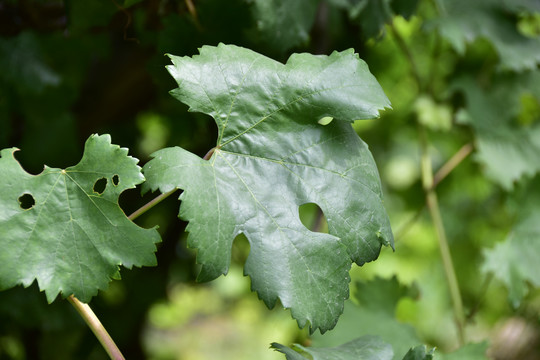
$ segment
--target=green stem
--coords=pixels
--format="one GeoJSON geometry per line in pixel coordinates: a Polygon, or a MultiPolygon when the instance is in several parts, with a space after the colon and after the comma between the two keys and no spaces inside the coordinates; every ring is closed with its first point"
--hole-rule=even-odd
{"type": "MultiPolygon", "coordinates": [[[[174,189],[166,193],[161,194],[131,214],[128,218],[133,221],[134,220],[144,213],[149,210],[174,193],[177,189],[177,188],[174,189]]],[[[210,149],[203,158],[203,160],[209,160],[213,154],[217,147],[213,147],[215,148],[210,149]]]]}
{"type": "MultiPolygon", "coordinates": [[[[433,182],[432,189],[434,190],[440,182],[446,178],[473,150],[473,145],[470,143],[463,145],[445,164],[443,164],[435,174],[433,178],[433,182]]],[[[404,236],[409,230],[417,221],[422,213],[426,205],[424,205],[418,209],[415,214],[395,231],[394,239],[396,242],[404,236]]]]}
{"type": "Polygon", "coordinates": [[[437,172],[433,178],[433,183],[432,187],[433,189],[452,171],[473,151],[473,146],[470,142],[461,147],[437,172]]]}
{"type": "Polygon", "coordinates": [[[173,194],[177,189],[176,188],[166,193],[161,194],[131,214],[128,218],[133,221],[135,219],[149,210],[169,196],[173,194]]]}
{"type": "Polygon", "coordinates": [[[81,302],[72,295],[68,297],[68,301],[71,303],[87,324],[98,339],[107,353],[111,359],[116,360],[126,360],[122,354],[112,339],[95,314],[90,307],[86,304],[81,302]]]}
{"type": "Polygon", "coordinates": [[[393,36],[399,48],[407,59],[409,63],[411,68],[411,72],[415,80],[419,87],[420,93],[422,90],[423,84],[418,67],[414,58],[405,40],[397,30],[392,20],[389,25],[393,36]]]}
{"type": "Polygon", "coordinates": [[[464,329],[465,325],[465,319],[462,300],[457,279],[442,219],[439,208],[437,195],[434,189],[434,184],[431,160],[429,153],[428,143],[425,129],[420,124],[419,129],[419,134],[421,146],[421,164],[423,188],[426,194],[426,203],[436,230],[443,266],[452,301],[458,334],[458,339],[460,346],[464,345],[465,341],[464,329]]]}
{"type": "Polygon", "coordinates": [[[494,275],[493,273],[489,273],[485,277],[477,297],[478,300],[467,315],[467,319],[468,321],[473,320],[485,299],[486,294],[489,287],[493,279],[494,275]]]}

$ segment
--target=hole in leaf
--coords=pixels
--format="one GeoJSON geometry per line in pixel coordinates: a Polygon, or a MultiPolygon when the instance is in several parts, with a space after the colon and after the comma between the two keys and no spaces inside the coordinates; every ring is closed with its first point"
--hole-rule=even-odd
{"type": "Polygon", "coordinates": [[[119,177],[118,175],[114,175],[112,178],[112,181],[114,186],[118,186],[119,182],[119,177]]]}
{"type": "Polygon", "coordinates": [[[313,203],[307,203],[299,206],[299,216],[302,223],[305,226],[310,230],[314,232],[328,233],[328,226],[326,218],[321,208],[317,204],[313,203]]]}
{"type": "Polygon", "coordinates": [[[104,192],[107,184],[107,179],[105,178],[101,178],[95,182],[93,189],[94,192],[99,194],[100,195],[104,192]]]}
{"type": "Polygon", "coordinates": [[[232,251],[231,257],[234,262],[244,265],[250,252],[250,245],[249,241],[246,236],[242,232],[235,237],[233,242],[232,251]]]}
{"type": "Polygon", "coordinates": [[[318,120],[318,123],[324,126],[325,125],[327,125],[331,123],[333,119],[333,117],[327,116],[325,117],[324,117],[318,120]]]}
{"type": "Polygon", "coordinates": [[[20,206],[22,209],[27,210],[31,209],[35,204],[35,200],[31,194],[26,193],[22,195],[21,195],[18,199],[20,206]]]}

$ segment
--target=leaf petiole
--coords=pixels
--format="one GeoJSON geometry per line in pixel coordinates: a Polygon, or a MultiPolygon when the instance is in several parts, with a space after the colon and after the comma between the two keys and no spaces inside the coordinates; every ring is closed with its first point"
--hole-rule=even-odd
{"type": "MultiPolygon", "coordinates": [[[[144,213],[149,210],[174,193],[177,189],[176,188],[166,193],[161,194],[131,214],[128,218],[133,221],[134,220],[144,213]]],[[[213,147],[215,148],[210,149],[203,158],[205,160],[209,160],[211,156],[212,156],[217,147],[213,147]]]]}
{"type": "Polygon", "coordinates": [[[172,194],[179,189],[174,189],[166,193],[161,194],[131,214],[128,218],[133,221],[135,219],[149,210],[172,194]]]}
{"type": "Polygon", "coordinates": [[[88,304],[82,303],[76,298],[71,294],[67,299],[73,306],[81,316],[100,342],[107,353],[111,359],[116,360],[126,360],[122,354],[117,346],[88,304]]]}
{"type": "Polygon", "coordinates": [[[428,142],[425,128],[419,125],[419,134],[421,149],[421,163],[422,181],[426,197],[427,207],[431,216],[436,232],[444,270],[452,301],[457,329],[459,343],[462,347],[465,343],[465,319],[462,300],[458,282],[451,255],[438,203],[438,198],[434,188],[434,181],[430,154],[429,156],[428,142]]]}

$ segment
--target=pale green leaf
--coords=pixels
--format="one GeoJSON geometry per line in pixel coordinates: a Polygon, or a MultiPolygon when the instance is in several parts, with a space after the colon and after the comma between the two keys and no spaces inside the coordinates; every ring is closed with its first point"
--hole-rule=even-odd
{"type": "Polygon", "coordinates": [[[14,157],[15,148],[1,150],[0,156],[0,229],[0,289],[6,289],[21,284],[27,287],[36,279],[41,290],[45,291],[48,301],[52,302],[60,292],[65,297],[73,294],[82,301],[87,302],[101,289],[105,289],[110,280],[118,275],[119,265],[127,267],[156,265],[155,244],[160,238],[156,230],[140,228],[128,219],[118,204],[118,197],[124,191],[144,181],[137,159],[127,156],[127,149],[112,145],[108,135],[92,135],[86,143],[83,158],[77,165],[64,170],[46,167],[39,175],[27,174],[14,157]]]}
{"type": "Polygon", "coordinates": [[[535,69],[540,62],[540,38],[531,38],[519,33],[517,26],[517,15],[526,10],[530,12],[537,10],[538,2],[535,6],[533,1],[521,1],[515,2],[506,0],[439,0],[441,16],[436,22],[442,35],[446,38],[459,53],[463,54],[468,44],[479,38],[487,39],[493,45],[499,56],[502,68],[518,71],[529,69],[535,69]]]}
{"type": "Polygon", "coordinates": [[[176,188],[186,190],[181,196],[180,218],[188,221],[188,245],[198,250],[197,261],[203,265],[198,279],[211,280],[228,271],[233,239],[242,232],[250,242],[250,254],[245,265],[245,273],[251,277],[252,287],[270,308],[279,298],[283,306],[289,308],[301,327],[309,323],[312,329],[328,330],[333,327],[342,311],[344,299],[348,297],[349,269],[352,261],[360,264],[377,259],[382,244],[392,244],[393,239],[387,215],[384,209],[378,173],[370,152],[353,130],[350,122],[356,119],[377,117],[379,110],[390,104],[365,64],[350,50],[328,56],[293,55],[285,65],[243,48],[221,45],[217,47],[203,47],[194,58],[170,56],[174,64],[168,68],[179,85],[172,93],[176,98],[190,106],[190,110],[210,114],[216,122],[219,130],[217,145],[210,160],[206,161],[180,148],[169,148],[158,151],[144,169],[148,187],[166,192],[176,188]],[[306,203],[317,203],[326,215],[330,234],[309,231],[299,220],[299,206],[306,203]],[[324,126],[317,122],[328,116],[335,120],[324,126]]]}
{"type": "MultiPolygon", "coordinates": [[[[278,351],[286,355],[286,360],[303,360],[307,359],[318,360],[393,360],[393,354],[392,347],[377,337],[373,336],[365,336],[351,341],[339,346],[330,348],[319,348],[305,347],[295,344],[292,349],[277,343],[273,343],[272,347],[278,351]]],[[[411,359],[421,359],[412,357],[411,359]]]]}
{"type": "Polygon", "coordinates": [[[424,343],[417,335],[412,325],[398,321],[395,316],[395,309],[399,300],[404,297],[416,297],[418,290],[414,287],[407,287],[399,283],[396,277],[389,279],[376,278],[371,281],[357,284],[357,290],[354,296],[358,300],[359,305],[347,300],[343,315],[335,328],[329,333],[322,335],[315,334],[312,338],[313,346],[332,347],[352,340],[357,337],[372,334],[376,334],[381,337],[383,341],[391,345],[394,353],[394,359],[402,359],[413,346],[424,343]]]}
{"type": "Polygon", "coordinates": [[[483,166],[488,177],[508,190],[513,188],[515,182],[526,176],[532,176],[540,171],[540,163],[537,158],[540,151],[540,118],[529,120],[530,124],[520,124],[518,120],[523,108],[521,100],[523,96],[527,96],[534,102],[540,103],[540,71],[534,71],[517,75],[509,74],[494,76],[492,82],[488,88],[481,88],[477,82],[470,78],[460,78],[453,82],[453,89],[457,89],[465,95],[466,106],[458,113],[457,122],[473,126],[476,137],[476,158],[483,166]]]}
{"type": "Polygon", "coordinates": [[[528,292],[528,284],[538,287],[540,286],[540,221],[540,209],[538,205],[540,201],[540,196],[538,189],[540,183],[537,181],[532,183],[531,190],[526,193],[525,198],[520,204],[522,208],[518,216],[516,224],[503,242],[498,243],[491,249],[484,250],[485,261],[482,268],[483,271],[493,273],[495,277],[501,281],[508,287],[510,300],[514,306],[518,306],[523,298],[528,292]]]}
{"type": "Polygon", "coordinates": [[[486,341],[478,343],[470,343],[463,346],[454,352],[446,354],[436,351],[433,358],[436,360],[487,360],[489,359],[487,355],[488,343],[486,341]]]}

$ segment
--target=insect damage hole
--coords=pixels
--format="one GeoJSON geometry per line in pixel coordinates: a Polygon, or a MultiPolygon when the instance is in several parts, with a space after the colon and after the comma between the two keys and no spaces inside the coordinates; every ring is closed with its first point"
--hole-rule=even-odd
{"type": "Polygon", "coordinates": [[[112,178],[112,182],[114,186],[118,186],[119,182],[119,177],[118,175],[114,175],[112,178]]]}
{"type": "Polygon", "coordinates": [[[302,223],[305,226],[310,230],[314,232],[328,233],[328,226],[326,218],[323,211],[317,204],[313,203],[307,203],[299,206],[299,216],[302,223]]]}
{"type": "Polygon", "coordinates": [[[98,180],[97,180],[94,185],[93,187],[93,191],[98,194],[101,195],[105,190],[107,184],[107,180],[106,178],[102,178],[98,180]]]}
{"type": "Polygon", "coordinates": [[[26,193],[22,195],[18,198],[18,199],[20,207],[24,210],[28,210],[32,208],[35,204],[35,200],[33,196],[30,194],[26,193]]]}

